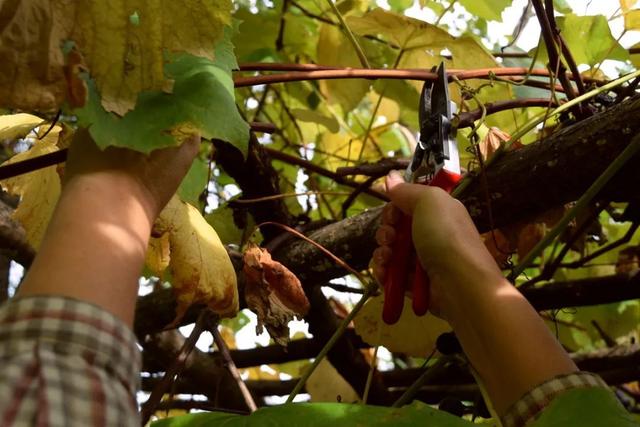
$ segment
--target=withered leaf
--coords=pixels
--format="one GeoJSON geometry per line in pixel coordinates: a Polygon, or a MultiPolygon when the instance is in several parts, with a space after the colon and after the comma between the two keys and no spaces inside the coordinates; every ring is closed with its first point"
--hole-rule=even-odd
{"type": "Polygon", "coordinates": [[[282,264],[272,259],[268,251],[255,245],[250,245],[244,252],[244,265],[243,270],[246,282],[245,293],[245,299],[249,308],[257,314],[258,319],[257,334],[262,333],[264,326],[272,338],[280,345],[286,345],[289,339],[289,332],[288,323],[296,317],[302,318],[309,311],[309,302],[297,277],[282,264]]]}

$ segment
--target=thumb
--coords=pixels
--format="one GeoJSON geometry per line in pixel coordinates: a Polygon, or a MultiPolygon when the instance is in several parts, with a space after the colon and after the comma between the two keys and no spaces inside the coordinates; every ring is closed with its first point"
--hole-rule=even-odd
{"type": "Polygon", "coordinates": [[[396,171],[391,171],[387,176],[385,182],[387,193],[392,203],[405,213],[405,214],[412,215],[416,205],[426,189],[425,186],[414,184],[406,183],[401,174],[396,171]]]}

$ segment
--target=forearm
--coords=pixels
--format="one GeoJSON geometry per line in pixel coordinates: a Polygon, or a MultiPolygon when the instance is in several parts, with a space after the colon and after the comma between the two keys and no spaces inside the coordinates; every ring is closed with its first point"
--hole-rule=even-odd
{"type": "Polygon", "coordinates": [[[467,282],[452,286],[447,307],[446,315],[471,363],[479,374],[497,412],[502,415],[510,405],[537,385],[558,375],[578,371],[576,366],[552,335],[537,313],[520,293],[510,283],[500,276],[470,273],[459,279],[467,282]]]}
{"type": "Polygon", "coordinates": [[[139,275],[142,268],[152,221],[149,209],[134,182],[127,175],[97,174],[71,180],[65,187],[38,254],[21,287],[18,296],[40,295],[44,294],[66,296],[93,303],[113,313],[128,324],[132,325],[139,275]]]}

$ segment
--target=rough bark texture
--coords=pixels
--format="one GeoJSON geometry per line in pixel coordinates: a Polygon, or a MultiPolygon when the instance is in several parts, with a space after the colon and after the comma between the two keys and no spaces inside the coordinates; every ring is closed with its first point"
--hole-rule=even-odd
{"type": "MultiPolygon", "coordinates": [[[[539,142],[528,145],[518,150],[504,154],[499,161],[487,169],[486,176],[493,226],[499,227],[537,215],[551,208],[577,199],[595,180],[640,130],[640,96],[636,96],[607,110],[560,131],[539,142]]],[[[617,201],[630,201],[638,198],[637,183],[640,178],[640,159],[636,156],[602,192],[602,198],[617,201]]],[[[463,192],[460,198],[471,214],[480,231],[488,231],[491,227],[487,197],[480,178],[463,192]]]]}

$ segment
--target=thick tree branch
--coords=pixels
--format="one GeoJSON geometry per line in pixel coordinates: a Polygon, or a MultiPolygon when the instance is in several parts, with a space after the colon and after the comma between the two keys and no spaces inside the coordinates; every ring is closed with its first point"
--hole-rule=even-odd
{"type": "MultiPolygon", "coordinates": [[[[466,206],[480,231],[486,231],[490,229],[489,209],[491,209],[493,224],[498,227],[535,216],[551,208],[576,200],[640,131],[640,96],[636,96],[603,112],[557,132],[541,141],[527,145],[521,149],[504,154],[498,162],[486,170],[485,174],[489,195],[487,200],[486,191],[477,179],[460,195],[460,199],[466,206]]],[[[640,179],[639,159],[634,159],[602,190],[602,198],[617,201],[630,201],[639,197],[635,183],[640,179]]]]}

